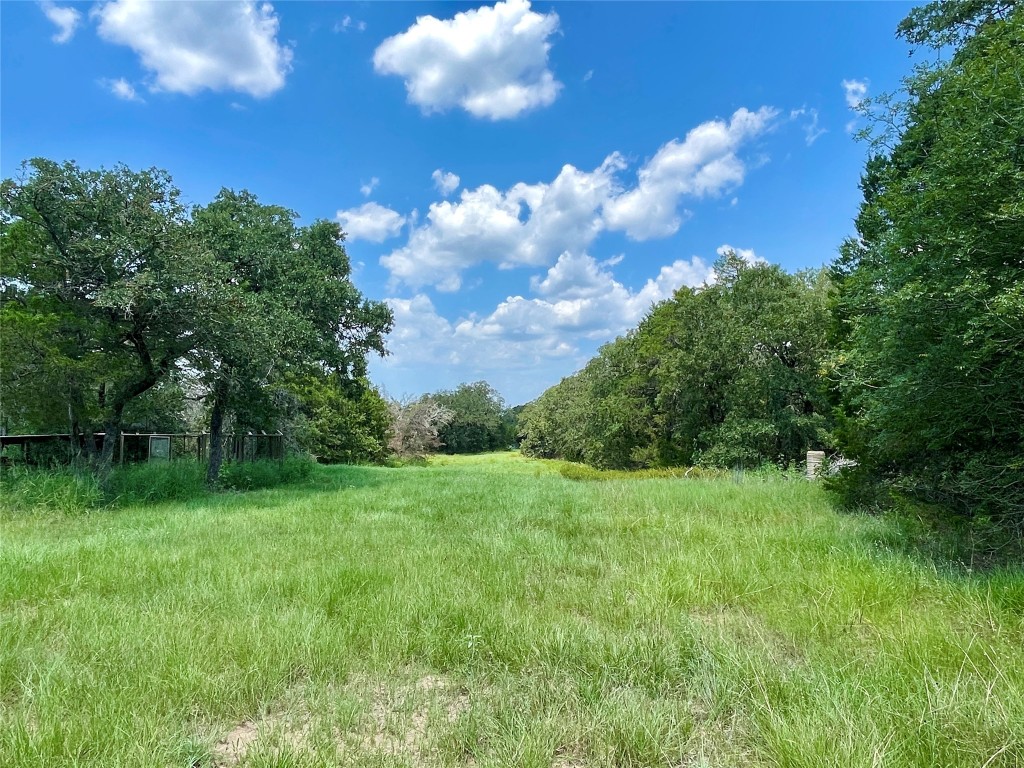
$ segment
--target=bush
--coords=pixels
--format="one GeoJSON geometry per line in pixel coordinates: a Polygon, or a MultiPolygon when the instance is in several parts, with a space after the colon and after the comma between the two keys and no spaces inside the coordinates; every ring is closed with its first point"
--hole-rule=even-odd
{"type": "MultiPolygon", "coordinates": [[[[206,468],[204,464],[189,460],[154,462],[116,466],[111,469],[104,488],[98,477],[86,468],[58,468],[45,470],[36,468],[17,467],[5,468],[0,473],[0,510],[14,512],[53,512],[68,515],[81,514],[97,508],[184,500],[202,497],[210,492],[205,483],[206,468]]],[[[221,473],[221,485],[225,490],[245,491],[301,481],[310,477],[315,463],[307,458],[292,457],[283,461],[268,460],[224,464],[221,473]]]]}
{"type": "Polygon", "coordinates": [[[244,491],[270,487],[278,485],[292,483],[307,479],[313,471],[314,462],[307,458],[293,457],[281,461],[267,460],[263,461],[228,463],[222,466],[220,481],[222,487],[229,490],[244,491]]]}

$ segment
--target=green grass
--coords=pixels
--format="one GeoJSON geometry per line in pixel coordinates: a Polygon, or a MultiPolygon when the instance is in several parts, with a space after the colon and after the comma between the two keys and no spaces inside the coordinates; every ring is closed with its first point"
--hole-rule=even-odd
{"type": "MultiPolygon", "coordinates": [[[[47,469],[18,466],[3,469],[0,473],[0,512],[37,513],[57,512],[67,515],[83,514],[104,508],[172,501],[188,502],[211,495],[206,483],[206,466],[190,459],[177,461],[116,465],[111,470],[104,485],[87,467],[55,467],[47,469]]],[[[299,482],[309,477],[315,467],[311,460],[300,457],[290,457],[282,461],[266,460],[224,463],[220,475],[221,490],[246,491],[299,482]]]]}
{"type": "Polygon", "coordinates": [[[814,484],[784,479],[611,479],[590,484],[561,477],[558,464],[505,455],[438,458],[425,468],[322,467],[296,486],[65,516],[56,512],[0,515],[0,766],[330,766],[1020,766],[1024,762],[1024,574],[1008,567],[978,574],[908,555],[903,529],[887,519],[835,514],[814,484]]]}

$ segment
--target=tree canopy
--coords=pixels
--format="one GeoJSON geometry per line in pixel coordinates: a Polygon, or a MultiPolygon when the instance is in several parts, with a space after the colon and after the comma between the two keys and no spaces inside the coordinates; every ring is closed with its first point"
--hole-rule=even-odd
{"type": "MultiPolygon", "coordinates": [[[[209,206],[186,210],[168,174],[160,170],[133,171],[123,166],[95,172],[38,158],[23,165],[21,177],[4,181],[0,190],[3,310],[2,419],[8,429],[106,433],[96,465],[108,466],[126,418],[134,418],[131,410],[181,391],[179,378],[208,401],[214,442],[228,420],[241,428],[255,427],[274,419],[284,377],[318,377],[339,387],[365,376],[367,354],[385,352],[384,339],[393,321],[385,303],[366,300],[351,281],[351,271],[337,223],[322,221],[299,227],[294,211],[260,203],[251,193],[223,190],[209,206]]],[[[216,480],[218,462],[211,461],[211,480],[216,480]]]]}
{"type": "Polygon", "coordinates": [[[826,309],[828,279],[820,271],[791,275],[772,265],[749,265],[731,252],[716,263],[716,283],[697,289],[683,288],[651,311],[634,331],[606,346],[582,371],[563,381],[525,409],[519,420],[523,451],[533,455],[564,458],[610,468],[684,465],[694,463],[718,466],[757,466],[766,462],[784,464],[799,459],[806,450],[829,442],[826,393],[819,372],[828,324],[826,309]]]}
{"type": "Polygon", "coordinates": [[[862,183],[864,198],[856,224],[858,236],[845,242],[831,273],[836,284],[834,378],[840,401],[844,450],[861,464],[862,478],[890,483],[902,492],[965,512],[1024,517],[1024,94],[1024,9],[1009,3],[932,3],[916,10],[900,25],[900,34],[912,42],[938,48],[952,45],[950,58],[917,69],[907,81],[903,100],[890,94],[866,109],[878,122],[873,141],[877,151],[866,167],[862,183]]]}

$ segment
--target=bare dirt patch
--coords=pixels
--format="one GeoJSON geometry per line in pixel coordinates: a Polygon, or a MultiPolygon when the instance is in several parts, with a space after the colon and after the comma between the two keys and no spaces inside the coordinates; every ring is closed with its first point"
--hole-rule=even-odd
{"type": "Polygon", "coordinates": [[[432,733],[440,727],[455,722],[470,706],[468,694],[450,681],[439,676],[427,675],[395,686],[356,680],[349,683],[370,703],[367,716],[361,719],[357,732],[342,737],[345,742],[354,737],[359,749],[410,759],[417,765],[427,765],[433,761],[434,751],[430,744],[432,733]]]}
{"type": "Polygon", "coordinates": [[[237,724],[217,742],[213,749],[214,768],[231,768],[244,765],[256,750],[285,754],[305,753],[338,758],[375,754],[403,759],[417,766],[429,766],[437,762],[437,750],[433,743],[438,732],[456,721],[470,706],[468,692],[446,678],[434,675],[412,676],[386,681],[357,674],[343,685],[328,691],[327,700],[344,701],[356,705],[362,713],[353,718],[338,717],[333,707],[328,705],[318,712],[304,696],[290,695],[289,705],[237,724]],[[322,738],[314,740],[314,730],[322,738]]]}

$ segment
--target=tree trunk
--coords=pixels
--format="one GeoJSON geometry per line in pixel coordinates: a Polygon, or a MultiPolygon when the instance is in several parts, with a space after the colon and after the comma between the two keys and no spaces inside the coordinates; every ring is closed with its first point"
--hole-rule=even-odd
{"type": "Polygon", "coordinates": [[[207,484],[212,487],[217,485],[219,478],[219,473],[223,458],[223,424],[227,404],[228,382],[222,371],[222,377],[218,379],[213,391],[213,404],[211,412],[209,461],[207,472],[207,484]]]}

